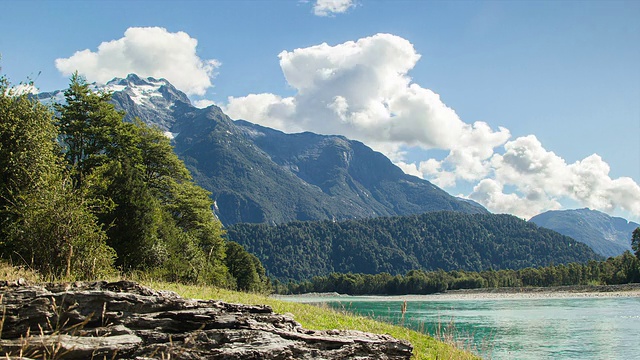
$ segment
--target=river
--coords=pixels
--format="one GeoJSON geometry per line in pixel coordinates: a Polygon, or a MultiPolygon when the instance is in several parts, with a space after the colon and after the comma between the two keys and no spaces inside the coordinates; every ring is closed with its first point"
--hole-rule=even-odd
{"type": "Polygon", "coordinates": [[[312,303],[321,302],[336,308],[407,326],[434,335],[454,334],[459,346],[470,349],[487,359],[622,359],[627,360],[640,359],[640,297],[618,297],[504,298],[484,299],[480,297],[440,300],[436,297],[359,297],[355,296],[315,297],[288,297],[287,300],[312,303]],[[401,308],[407,298],[406,313],[402,317],[401,308]]]}

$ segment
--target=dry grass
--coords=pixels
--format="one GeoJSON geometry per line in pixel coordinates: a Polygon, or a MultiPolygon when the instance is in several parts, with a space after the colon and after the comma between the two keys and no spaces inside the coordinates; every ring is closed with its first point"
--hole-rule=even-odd
{"type": "Polygon", "coordinates": [[[13,281],[17,281],[21,279],[25,280],[30,283],[37,283],[43,281],[42,277],[36,272],[32,270],[22,267],[14,266],[0,259],[0,280],[13,281]]]}

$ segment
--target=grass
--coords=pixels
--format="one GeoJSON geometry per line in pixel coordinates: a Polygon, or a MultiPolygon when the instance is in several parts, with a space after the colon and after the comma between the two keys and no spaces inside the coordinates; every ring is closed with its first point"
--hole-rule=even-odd
{"type": "Polygon", "coordinates": [[[413,360],[440,359],[480,359],[470,352],[459,349],[451,344],[436,340],[432,337],[420,332],[368,318],[368,317],[352,315],[344,311],[337,311],[328,307],[282,301],[258,294],[243,293],[205,286],[187,285],[172,283],[146,281],[145,285],[155,289],[170,290],[175,292],[184,297],[190,298],[222,300],[226,302],[258,305],[263,304],[271,306],[276,313],[289,313],[294,315],[294,319],[307,329],[322,330],[336,329],[341,330],[353,330],[390,335],[398,339],[408,340],[414,347],[413,360]]]}
{"type": "MultiPolygon", "coordinates": [[[[285,314],[289,313],[293,315],[295,320],[307,329],[322,330],[357,330],[374,333],[391,335],[396,338],[409,341],[414,347],[413,360],[439,359],[437,360],[480,359],[470,352],[456,348],[456,342],[448,338],[444,337],[439,341],[423,333],[361,316],[352,315],[344,311],[338,311],[325,306],[315,306],[307,304],[288,302],[271,298],[264,295],[238,292],[207,286],[161,282],[145,279],[138,281],[144,285],[157,290],[168,290],[173,291],[186,298],[209,299],[214,299],[232,303],[239,303],[253,305],[267,304],[277,313],[285,314]]],[[[14,267],[4,262],[0,262],[0,280],[14,281],[22,278],[31,283],[36,283],[44,281],[37,273],[27,269],[14,267]]]]}

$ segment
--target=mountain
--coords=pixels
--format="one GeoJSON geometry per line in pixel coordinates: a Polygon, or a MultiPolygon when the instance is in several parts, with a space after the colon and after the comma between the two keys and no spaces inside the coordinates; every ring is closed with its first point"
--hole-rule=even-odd
{"type": "Polygon", "coordinates": [[[529,220],[539,226],[551,229],[588,245],[596,252],[607,257],[620,255],[627,250],[631,250],[631,241],[632,233],[640,224],[628,221],[619,217],[612,217],[599,211],[586,209],[548,211],[535,216],[529,220]]]}
{"type": "Polygon", "coordinates": [[[295,222],[273,226],[262,224],[236,224],[227,228],[227,238],[241,244],[260,259],[269,276],[285,281],[310,279],[315,276],[323,276],[334,272],[376,274],[384,272],[391,274],[404,274],[411,270],[464,270],[473,271],[528,268],[575,262],[583,263],[592,259],[599,260],[600,256],[587,246],[559,233],[509,215],[481,214],[466,214],[458,212],[441,211],[414,215],[352,220],[340,222],[322,221],[295,222]]]}
{"type": "MultiPolygon", "coordinates": [[[[157,126],[172,138],[176,153],[183,159],[199,185],[212,192],[218,216],[225,226],[241,222],[278,224],[298,220],[337,220],[423,213],[429,211],[448,210],[469,213],[487,213],[486,209],[474,202],[456,198],[425,180],[406,174],[383,155],[358,142],[339,136],[318,135],[311,133],[288,134],[240,120],[234,122],[216,106],[200,109],[193,106],[185,94],[176,89],[166,79],[142,78],[132,74],[123,79],[114,79],[103,87],[113,93],[113,101],[118,109],[125,111],[125,121],[138,117],[146,123],[157,126]]],[[[39,94],[39,98],[44,102],[60,99],[61,92],[39,94]]]]}

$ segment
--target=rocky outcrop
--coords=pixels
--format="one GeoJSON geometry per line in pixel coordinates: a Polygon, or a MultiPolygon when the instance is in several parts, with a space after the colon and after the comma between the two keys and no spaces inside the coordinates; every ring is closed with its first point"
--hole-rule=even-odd
{"type": "Polygon", "coordinates": [[[356,359],[410,359],[412,346],[389,336],[352,331],[316,331],[304,329],[288,315],[275,314],[268,305],[254,306],[225,303],[220,301],[185,299],[172,292],[153,290],[128,281],[39,285],[0,282],[0,292],[3,316],[0,328],[0,356],[21,358],[110,359],[356,359]]]}

